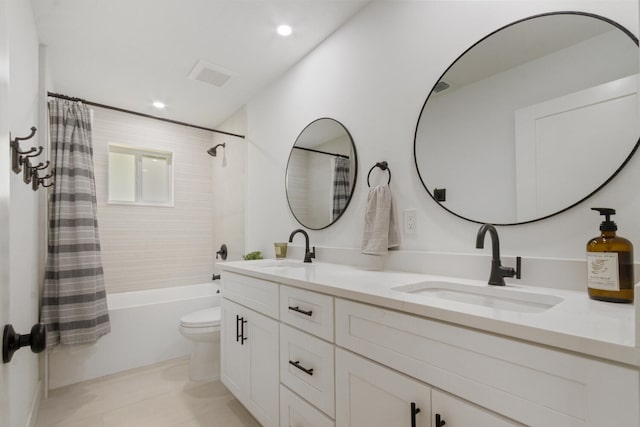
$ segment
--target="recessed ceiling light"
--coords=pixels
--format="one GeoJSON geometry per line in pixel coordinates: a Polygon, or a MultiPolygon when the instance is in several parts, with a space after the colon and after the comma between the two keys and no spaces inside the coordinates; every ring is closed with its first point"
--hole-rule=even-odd
{"type": "Polygon", "coordinates": [[[165,104],[164,103],[159,101],[155,101],[154,103],[153,101],[153,106],[158,109],[163,109],[165,108],[165,104]]]}
{"type": "Polygon", "coordinates": [[[292,32],[292,28],[288,25],[281,25],[277,27],[277,31],[279,35],[284,36],[289,36],[292,32]]]}

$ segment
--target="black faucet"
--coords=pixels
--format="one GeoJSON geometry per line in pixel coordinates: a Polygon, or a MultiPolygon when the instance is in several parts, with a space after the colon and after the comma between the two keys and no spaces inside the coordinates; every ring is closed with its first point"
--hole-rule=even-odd
{"type": "Polygon", "coordinates": [[[298,233],[302,233],[305,238],[305,253],[304,262],[307,263],[312,263],[311,259],[316,257],[315,256],[315,247],[313,247],[313,251],[310,251],[309,242],[309,237],[307,233],[302,229],[295,229],[291,234],[289,238],[289,242],[290,244],[293,240],[294,235],[298,233]]]}
{"type": "Polygon", "coordinates": [[[488,283],[490,285],[505,286],[504,277],[514,277],[520,280],[521,276],[521,257],[516,257],[516,269],[501,266],[498,232],[492,224],[483,224],[478,231],[476,239],[476,248],[480,249],[484,248],[484,244],[485,236],[488,230],[491,237],[492,247],[492,260],[490,277],[488,283]]]}

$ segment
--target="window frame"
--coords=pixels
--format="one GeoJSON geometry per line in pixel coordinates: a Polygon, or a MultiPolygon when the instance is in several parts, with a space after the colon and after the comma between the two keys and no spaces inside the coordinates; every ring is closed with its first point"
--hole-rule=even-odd
{"type": "Polygon", "coordinates": [[[164,150],[114,143],[108,143],[107,168],[107,204],[112,205],[146,206],[161,207],[175,207],[174,200],[174,152],[164,150]],[[129,201],[111,200],[110,180],[111,174],[111,153],[129,154],[134,156],[135,170],[135,184],[135,201],[129,201]],[[167,181],[167,189],[168,201],[159,202],[147,201],[143,199],[143,172],[142,161],[143,157],[152,157],[165,159],[167,163],[165,177],[167,181]]]}

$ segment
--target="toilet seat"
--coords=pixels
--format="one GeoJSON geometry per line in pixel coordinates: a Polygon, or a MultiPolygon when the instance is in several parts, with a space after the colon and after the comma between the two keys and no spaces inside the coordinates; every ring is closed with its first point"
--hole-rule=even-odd
{"type": "Polygon", "coordinates": [[[220,324],[220,319],[221,315],[219,306],[194,312],[187,314],[180,319],[181,326],[187,328],[203,328],[218,327],[220,324]]]}

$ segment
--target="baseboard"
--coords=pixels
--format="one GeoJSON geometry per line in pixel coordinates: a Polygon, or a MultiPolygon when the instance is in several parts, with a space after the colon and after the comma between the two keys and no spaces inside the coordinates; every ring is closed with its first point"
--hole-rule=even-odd
{"type": "Polygon", "coordinates": [[[34,395],[27,420],[24,427],[35,427],[38,417],[38,413],[40,406],[42,390],[42,382],[41,380],[37,383],[35,395],[34,395]]]}

